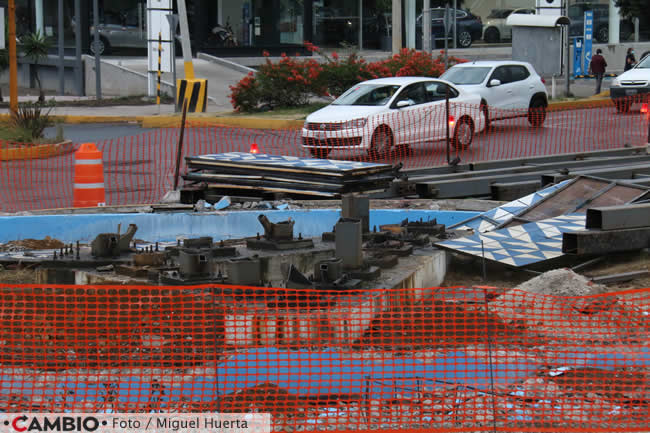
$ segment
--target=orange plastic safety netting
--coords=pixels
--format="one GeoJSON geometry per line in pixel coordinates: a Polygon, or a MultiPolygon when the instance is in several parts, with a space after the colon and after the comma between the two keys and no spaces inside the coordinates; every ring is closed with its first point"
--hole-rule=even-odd
{"type": "Polygon", "coordinates": [[[273,431],[321,430],[534,431],[572,432],[593,431],[647,431],[650,412],[650,289],[571,298],[538,295],[531,292],[449,288],[321,292],[226,286],[162,287],[142,286],[3,286],[0,299],[0,411],[15,412],[203,412],[271,412],[273,431]]]}
{"type": "MultiPolygon", "coordinates": [[[[207,125],[196,119],[189,121],[184,136],[181,157],[224,152],[249,152],[254,142],[259,153],[306,158],[314,156],[336,159],[403,164],[404,169],[441,166],[458,157],[462,163],[613,149],[629,146],[645,146],[648,142],[648,118],[639,109],[639,104],[632,105],[629,112],[619,113],[611,101],[597,101],[577,106],[552,106],[528,110],[504,110],[488,109],[489,125],[482,107],[456,103],[451,100],[449,112],[442,103],[434,106],[419,104],[381,115],[364,123],[362,119],[352,125],[337,122],[335,116],[329,119],[323,131],[323,122],[309,122],[301,129],[298,125],[292,129],[260,129],[207,125]],[[447,153],[447,135],[451,140],[447,153]]],[[[102,154],[107,205],[139,204],[156,202],[173,187],[180,128],[163,128],[95,143],[102,154]]],[[[72,206],[74,179],[74,146],[63,147],[59,153],[46,158],[16,159],[19,145],[0,142],[0,210],[9,212],[72,206]]],[[[182,157],[181,175],[187,169],[182,157]]]]}

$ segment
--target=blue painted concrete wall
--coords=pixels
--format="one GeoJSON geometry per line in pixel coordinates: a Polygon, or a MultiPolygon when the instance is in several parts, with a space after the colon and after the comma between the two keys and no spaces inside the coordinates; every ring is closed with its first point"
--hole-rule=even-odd
{"type": "MultiPolygon", "coordinates": [[[[258,232],[262,233],[263,229],[257,219],[258,214],[264,213],[273,222],[283,221],[290,217],[296,221],[293,232],[297,236],[299,232],[306,237],[320,236],[323,231],[330,231],[340,217],[340,209],[315,209],[311,210],[266,210],[204,213],[112,214],[54,215],[20,216],[0,216],[0,242],[30,238],[39,239],[50,236],[67,243],[76,241],[89,242],[98,234],[116,232],[120,222],[123,233],[131,222],[138,226],[136,238],[148,241],[174,241],[178,238],[206,236],[211,236],[216,240],[253,236],[258,232]]],[[[411,220],[430,220],[436,218],[439,223],[449,225],[462,221],[478,214],[478,212],[418,210],[382,210],[370,210],[370,226],[397,223],[407,218],[411,220]]]]}

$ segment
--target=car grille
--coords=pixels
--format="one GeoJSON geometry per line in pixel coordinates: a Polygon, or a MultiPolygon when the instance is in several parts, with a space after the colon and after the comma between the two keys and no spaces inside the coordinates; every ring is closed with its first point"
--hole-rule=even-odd
{"type": "Polygon", "coordinates": [[[313,123],[311,122],[307,124],[307,128],[308,130],[319,131],[338,131],[342,129],[342,127],[343,123],[313,123]]]}
{"type": "Polygon", "coordinates": [[[621,81],[621,86],[633,86],[637,87],[642,86],[647,86],[649,81],[645,80],[627,80],[625,81],[621,81]]]}
{"type": "Polygon", "coordinates": [[[303,137],[303,145],[308,146],[333,147],[341,147],[360,146],[363,137],[339,138],[329,138],[325,140],[320,140],[310,137],[303,137]]]}

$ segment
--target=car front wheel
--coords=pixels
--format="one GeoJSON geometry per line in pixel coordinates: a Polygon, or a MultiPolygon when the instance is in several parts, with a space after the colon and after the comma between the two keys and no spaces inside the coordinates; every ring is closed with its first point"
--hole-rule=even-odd
{"type": "Polygon", "coordinates": [[[388,127],[378,127],[375,131],[372,138],[371,146],[369,150],[369,156],[375,159],[381,156],[388,156],[390,153],[394,143],[394,138],[392,133],[388,127]]]}
{"type": "Polygon", "coordinates": [[[463,48],[467,48],[471,46],[472,42],[472,37],[470,32],[466,30],[462,30],[459,34],[458,33],[457,40],[459,47],[463,48]]]}
{"type": "Polygon", "coordinates": [[[454,131],[454,135],[451,144],[454,149],[459,150],[464,150],[468,148],[471,144],[473,139],[474,133],[474,123],[469,117],[465,116],[460,118],[458,122],[454,131]]]}
{"type": "Polygon", "coordinates": [[[99,37],[99,41],[97,43],[97,50],[95,45],[94,35],[91,35],[90,46],[90,52],[94,55],[98,53],[100,55],[108,55],[111,50],[110,44],[107,39],[102,36],[99,37]]]}

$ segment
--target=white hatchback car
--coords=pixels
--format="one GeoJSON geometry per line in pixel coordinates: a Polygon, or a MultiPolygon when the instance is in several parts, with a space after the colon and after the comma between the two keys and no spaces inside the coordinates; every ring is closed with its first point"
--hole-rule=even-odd
{"type": "Polygon", "coordinates": [[[413,143],[436,141],[446,139],[448,131],[454,147],[464,149],[471,144],[474,134],[484,129],[485,122],[480,107],[480,96],[461,89],[446,81],[424,77],[393,77],[365,81],[350,88],[331,104],[309,115],[302,129],[302,145],[315,157],[326,158],[333,149],[366,150],[372,156],[387,154],[397,146],[407,146],[413,143]],[[445,117],[447,92],[450,100],[449,118],[445,117]]]}
{"type": "Polygon", "coordinates": [[[481,98],[482,109],[489,125],[489,121],[515,117],[527,117],[531,125],[535,127],[541,126],[545,120],[548,103],[548,96],[544,80],[538,75],[530,63],[515,61],[477,61],[457,64],[444,73],[440,78],[454,83],[457,87],[470,92],[479,94],[481,98]]]}

